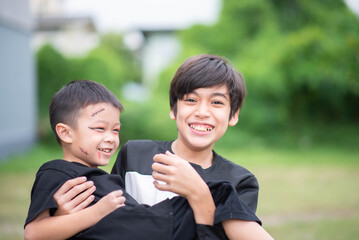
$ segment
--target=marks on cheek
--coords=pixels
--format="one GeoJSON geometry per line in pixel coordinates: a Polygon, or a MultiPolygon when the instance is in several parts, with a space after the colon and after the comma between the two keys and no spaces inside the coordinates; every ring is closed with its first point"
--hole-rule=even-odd
{"type": "Polygon", "coordinates": [[[97,115],[105,110],[105,108],[101,108],[101,109],[91,114],[92,118],[93,117],[97,115]]]}
{"type": "Polygon", "coordinates": [[[81,147],[80,146],[80,151],[84,153],[86,155],[90,154],[89,153],[81,147]]]}
{"type": "Polygon", "coordinates": [[[100,161],[101,159],[101,155],[99,150],[98,152],[98,157],[100,161]]]}

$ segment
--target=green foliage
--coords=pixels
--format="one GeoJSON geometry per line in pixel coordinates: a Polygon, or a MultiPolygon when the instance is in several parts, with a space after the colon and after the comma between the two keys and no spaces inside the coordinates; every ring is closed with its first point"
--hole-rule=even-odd
{"type": "Polygon", "coordinates": [[[121,79],[134,81],[135,82],[140,82],[142,78],[141,70],[139,71],[141,67],[140,62],[135,53],[126,48],[124,44],[122,35],[112,33],[108,33],[101,37],[101,45],[107,46],[110,50],[114,52],[118,60],[117,63],[119,64],[115,67],[121,76],[121,79]]]}
{"type": "Polygon", "coordinates": [[[359,31],[359,21],[343,2],[335,0],[321,1],[248,0],[244,1],[224,0],[221,15],[218,23],[212,26],[195,26],[188,30],[184,30],[180,35],[184,46],[184,56],[191,54],[210,53],[227,56],[238,67],[245,77],[248,90],[248,96],[241,114],[241,121],[243,125],[255,131],[262,131],[269,128],[279,128],[290,123],[296,123],[312,121],[331,122],[357,122],[359,118],[357,107],[359,103],[359,31]]]}
{"type": "MultiPolygon", "coordinates": [[[[184,50],[175,63],[161,74],[160,81],[149,100],[144,103],[124,102],[125,111],[121,116],[123,127],[121,131],[121,140],[145,138],[162,139],[172,139],[176,137],[175,123],[168,118],[169,107],[168,92],[170,82],[176,70],[183,61],[190,56],[203,53],[217,54],[228,57],[234,65],[245,77],[248,93],[244,106],[241,110],[239,124],[232,129],[231,139],[238,140],[235,136],[242,134],[247,135],[277,135],[289,130],[294,137],[300,130],[309,125],[320,126],[356,124],[359,119],[359,57],[359,21],[342,1],[332,0],[307,1],[301,0],[224,0],[220,17],[217,23],[211,26],[197,25],[178,33],[184,50]]],[[[40,104],[46,104],[39,109],[46,109],[50,98],[64,83],[59,80],[90,79],[103,83],[123,101],[120,91],[126,83],[132,81],[139,82],[141,78],[139,62],[135,54],[124,47],[122,36],[114,34],[107,34],[101,37],[101,44],[87,55],[81,58],[65,58],[52,49],[48,55],[58,59],[54,65],[46,66],[51,60],[38,60],[43,71],[39,71],[40,83],[40,95],[47,94],[47,99],[40,97],[40,104]],[[50,82],[43,82],[51,78],[58,79],[58,83],[50,82]],[[52,83],[54,90],[50,91],[46,84],[52,83]]]]}
{"type": "Polygon", "coordinates": [[[169,104],[160,97],[154,95],[154,99],[146,103],[123,102],[125,106],[125,112],[121,116],[121,126],[120,137],[121,143],[125,143],[129,140],[138,139],[167,140],[171,140],[177,138],[176,126],[175,121],[171,120],[169,116],[169,104]]]}
{"type": "Polygon", "coordinates": [[[101,41],[99,46],[94,49],[85,56],[81,58],[73,58],[69,59],[71,68],[71,79],[90,79],[102,83],[119,97],[120,97],[120,90],[125,83],[134,81],[137,82],[141,81],[140,66],[139,62],[135,57],[133,53],[124,46],[122,36],[115,34],[108,34],[101,36],[101,41]]]}
{"type": "Polygon", "coordinates": [[[48,106],[52,97],[56,91],[58,91],[61,87],[67,83],[69,76],[69,65],[67,59],[50,45],[45,45],[38,50],[37,57],[38,88],[39,96],[39,101],[40,105],[39,107],[41,116],[48,114],[48,106]]]}
{"type": "Polygon", "coordinates": [[[126,49],[121,35],[113,34],[102,35],[100,45],[86,55],[80,58],[66,57],[61,54],[50,45],[46,45],[39,49],[37,56],[37,60],[39,83],[39,98],[40,120],[40,138],[48,142],[55,143],[48,122],[48,109],[52,96],[65,85],[72,80],[78,80],[82,79],[93,80],[103,84],[112,91],[115,95],[121,99],[121,88],[128,82],[139,82],[141,79],[141,74],[139,61],[131,51],[126,49]]]}

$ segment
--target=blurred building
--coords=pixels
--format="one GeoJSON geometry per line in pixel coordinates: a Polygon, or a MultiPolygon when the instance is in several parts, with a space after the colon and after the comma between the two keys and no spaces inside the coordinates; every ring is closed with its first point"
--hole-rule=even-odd
{"type": "Polygon", "coordinates": [[[4,159],[8,155],[26,150],[35,143],[37,134],[36,81],[34,67],[34,60],[31,46],[31,42],[33,23],[28,0],[0,0],[0,107],[1,111],[0,126],[0,159],[4,159]]]}
{"type": "Polygon", "coordinates": [[[45,44],[50,44],[63,54],[70,56],[84,55],[99,44],[99,38],[92,18],[88,16],[71,16],[65,11],[64,1],[60,0],[31,0],[31,10],[34,17],[34,28],[33,45],[35,49],[45,44]]]}
{"type": "Polygon", "coordinates": [[[0,105],[1,109],[0,128],[0,160],[12,154],[23,152],[33,146],[37,139],[37,85],[34,54],[36,48],[46,43],[50,43],[64,53],[71,55],[79,55],[88,51],[98,44],[98,39],[92,19],[88,17],[69,17],[64,14],[61,0],[0,0],[0,105]]]}
{"type": "Polygon", "coordinates": [[[171,64],[178,56],[180,52],[182,47],[180,42],[175,34],[178,29],[174,28],[170,29],[147,29],[141,30],[144,36],[145,40],[142,47],[142,63],[143,79],[143,83],[148,86],[152,86],[153,89],[158,81],[159,75],[163,69],[171,64]]]}

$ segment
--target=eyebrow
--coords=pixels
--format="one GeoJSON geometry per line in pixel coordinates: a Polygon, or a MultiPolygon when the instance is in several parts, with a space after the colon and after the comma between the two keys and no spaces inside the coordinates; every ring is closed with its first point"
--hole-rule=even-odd
{"type": "MultiPolygon", "coordinates": [[[[103,123],[106,124],[109,122],[102,120],[95,120],[93,124],[99,123],[103,123]]],[[[118,122],[115,124],[121,126],[121,122],[118,122]]]]}
{"type": "MultiPolygon", "coordinates": [[[[222,97],[228,100],[228,96],[227,98],[226,94],[230,95],[229,94],[229,93],[224,94],[220,92],[213,92],[215,93],[211,93],[210,96],[210,97],[214,97],[217,96],[222,97]]],[[[194,94],[198,96],[200,95],[194,90],[195,91],[193,91],[190,93],[187,94],[194,94]]]]}
{"type": "Polygon", "coordinates": [[[222,93],[214,92],[216,93],[211,94],[211,97],[217,96],[222,97],[226,99],[228,99],[226,95],[222,93]]]}

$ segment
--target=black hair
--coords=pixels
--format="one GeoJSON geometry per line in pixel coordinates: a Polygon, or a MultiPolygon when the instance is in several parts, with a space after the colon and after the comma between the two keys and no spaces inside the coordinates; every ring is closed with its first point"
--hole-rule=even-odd
{"type": "Polygon", "coordinates": [[[228,59],[215,55],[204,54],[195,56],[189,58],[183,62],[176,72],[171,82],[169,94],[170,96],[170,106],[176,115],[177,99],[182,100],[185,95],[192,92],[196,89],[201,88],[206,88],[216,86],[227,86],[229,93],[231,110],[229,118],[231,118],[237,110],[241,108],[246,94],[246,89],[244,79],[234,68],[228,59]]]}
{"type": "Polygon", "coordinates": [[[115,95],[104,86],[101,84],[93,81],[87,80],[77,80],[71,82],[66,85],[54,95],[51,101],[49,108],[49,112],[51,128],[55,135],[57,141],[61,144],[60,140],[56,132],[56,125],[59,123],[64,123],[69,125],[75,127],[78,116],[80,110],[90,105],[101,103],[109,103],[123,112],[123,107],[121,103],[115,95]]]}

